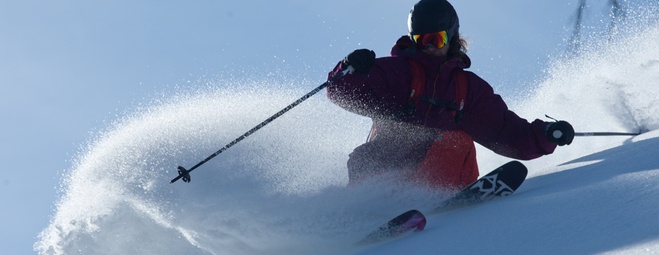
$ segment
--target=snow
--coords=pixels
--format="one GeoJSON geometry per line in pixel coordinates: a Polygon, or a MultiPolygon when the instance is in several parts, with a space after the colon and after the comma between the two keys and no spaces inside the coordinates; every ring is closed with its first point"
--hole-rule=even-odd
{"type": "MultiPolygon", "coordinates": [[[[510,197],[437,215],[429,215],[426,230],[399,239],[369,246],[355,246],[354,242],[395,215],[413,208],[426,211],[448,194],[389,180],[384,180],[346,189],[347,176],[345,165],[348,153],[365,139],[370,124],[369,120],[346,112],[327,101],[323,95],[315,96],[193,172],[191,183],[168,183],[176,174],[176,166],[192,166],[307,92],[311,82],[300,87],[290,86],[300,81],[268,80],[218,80],[209,88],[166,96],[122,118],[99,134],[79,153],[71,170],[62,179],[62,194],[50,224],[40,235],[35,247],[41,254],[435,254],[596,254],[659,254],[659,158],[659,98],[656,91],[659,78],[659,26],[653,25],[630,34],[633,44],[603,43],[576,57],[556,59],[548,70],[547,75],[522,101],[510,99],[510,106],[522,116],[531,119],[549,115],[572,123],[578,131],[645,131],[637,137],[577,137],[572,145],[558,148],[555,154],[527,162],[530,172],[526,182],[510,197]]],[[[479,147],[479,161],[483,173],[508,160],[479,147]]]]}
{"type": "Polygon", "coordinates": [[[486,249],[497,254],[595,254],[599,253],[646,254],[659,251],[659,238],[656,197],[658,191],[659,161],[645,159],[659,152],[657,145],[659,132],[654,131],[629,140],[627,144],[586,156],[546,170],[542,174],[528,179],[514,195],[488,203],[442,214],[429,216],[428,225],[422,233],[379,246],[358,254],[399,254],[421,247],[430,254],[437,250],[447,254],[477,254],[486,249]]]}

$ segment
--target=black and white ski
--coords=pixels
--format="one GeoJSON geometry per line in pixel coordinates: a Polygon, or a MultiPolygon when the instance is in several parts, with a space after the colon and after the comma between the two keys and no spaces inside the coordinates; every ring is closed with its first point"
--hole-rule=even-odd
{"type": "Polygon", "coordinates": [[[440,204],[432,213],[442,212],[490,200],[496,197],[503,197],[513,194],[519,188],[526,178],[528,171],[526,167],[519,161],[512,161],[503,165],[477,180],[473,183],[464,188],[451,197],[440,204]]]}
{"type": "MultiPolygon", "coordinates": [[[[496,197],[502,197],[510,195],[516,191],[526,178],[528,171],[526,167],[521,163],[517,161],[511,161],[496,169],[459,191],[454,195],[444,201],[430,213],[438,213],[491,200],[496,197]]],[[[426,224],[426,218],[419,210],[411,210],[397,216],[366,236],[359,244],[375,243],[403,235],[403,234],[423,230],[426,224]]]]}

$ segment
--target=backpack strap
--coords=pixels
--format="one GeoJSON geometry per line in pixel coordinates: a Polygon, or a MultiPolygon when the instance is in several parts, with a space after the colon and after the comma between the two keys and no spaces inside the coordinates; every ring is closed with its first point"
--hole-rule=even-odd
{"type": "MultiPolygon", "coordinates": [[[[400,119],[413,113],[418,107],[419,102],[423,101],[430,104],[448,109],[454,117],[457,124],[463,117],[463,111],[468,91],[468,78],[465,71],[461,69],[455,69],[454,72],[456,91],[456,96],[453,102],[446,103],[434,98],[422,97],[425,85],[425,71],[422,65],[415,60],[411,59],[408,59],[411,70],[411,75],[410,92],[408,102],[403,108],[399,116],[395,117],[400,119]]],[[[377,135],[377,131],[374,124],[367,138],[367,142],[373,140],[377,135]]]]}
{"type": "Polygon", "coordinates": [[[425,72],[420,63],[413,59],[409,59],[412,75],[412,79],[410,87],[410,93],[409,102],[403,110],[403,114],[412,114],[417,107],[419,102],[422,101],[439,107],[443,107],[451,111],[451,113],[455,118],[456,124],[462,119],[463,115],[462,111],[464,108],[468,91],[468,78],[466,72],[461,69],[454,69],[453,74],[455,78],[456,93],[454,102],[443,102],[435,98],[422,97],[425,84],[425,72]]]}
{"type": "MultiPolygon", "coordinates": [[[[409,96],[408,101],[399,114],[394,117],[397,119],[402,119],[406,116],[412,115],[418,107],[425,85],[425,72],[422,65],[415,60],[411,59],[408,59],[409,64],[411,73],[410,93],[409,96]]],[[[377,135],[377,130],[374,123],[369,134],[367,138],[367,142],[373,140],[377,135]]]]}
{"type": "Polygon", "coordinates": [[[461,69],[455,69],[454,72],[456,90],[456,94],[455,103],[458,109],[452,112],[457,123],[462,119],[463,115],[462,111],[464,108],[467,95],[468,91],[468,78],[465,71],[461,69]]]}
{"type": "Polygon", "coordinates": [[[423,92],[425,85],[425,72],[422,65],[415,60],[409,58],[408,60],[410,64],[412,77],[411,76],[410,93],[410,101],[418,101],[423,92]]]}
{"type": "Polygon", "coordinates": [[[423,94],[425,85],[425,71],[422,65],[417,61],[412,59],[408,59],[409,64],[411,73],[410,94],[409,93],[408,103],[405,105],[401,114],[403,118],[403,116],[408,116],[414,112],[417,108],[423,94]]]}

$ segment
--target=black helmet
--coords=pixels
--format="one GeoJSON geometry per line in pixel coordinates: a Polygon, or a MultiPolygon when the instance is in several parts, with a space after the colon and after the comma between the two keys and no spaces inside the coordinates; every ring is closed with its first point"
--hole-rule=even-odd
{"type": "Polygon", "coordinates": [[[410,36],[415,35],[425,34],[443,31],[447,31],[448,38],[452,38],[459,31],[459,20],[456,12],[452,5],[447,0],[420,0],[411,10],[408,19],[408,31],[410,36]]]}

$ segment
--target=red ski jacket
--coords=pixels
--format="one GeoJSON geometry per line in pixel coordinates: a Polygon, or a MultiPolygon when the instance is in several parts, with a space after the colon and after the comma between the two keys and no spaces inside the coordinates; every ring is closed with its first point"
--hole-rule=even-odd
{"type": "MultiPolygon", "coordinates": [[[[378,132],[378,145],[365,145],[373,148],[357,148],[350,159],[360,161],[357,157],[372,157],[378,153],[387,157],[374,157],[388,162],[381,162],[380,166],[403,167],[400,165],[418,164],[438,131],[459,130],[468,134],[476,142],[500,155],[523,160],[528,160],[552,153],[557,145],[545,139],[545,129],[548,123],[538,119],[531,123],[509,110],[502,98],[496,94],[488,83],[474,73],[467,71],[468,91],[461,119],[457,122],[453,111],[429,102],[453,102],[456,96],[453,73],[456,68],[464,69],[470,66],[470,59],[465,54],[461,58],[451,59],[429,55],[414,48],[408,36],[403,36],[396,43],[392,49],[390,57],[377,58],[374,65],[367,74],[349,74],[328,85],[327,90],[328,96],[331,101],[349,111],[372,118],[374,126],[378,132]],[[411,113],[404,111],[410,100],[410,87],[413,71],[408,59],[413,59],[422,65],[425,72],[425,87],[420,101],[411,113]],[[358,150],[368,150],[368,153],[357,153],[358,150]]],[[[339,63],[328,75],[332,77],[344,69],[343,62],[339,63]]]]}

